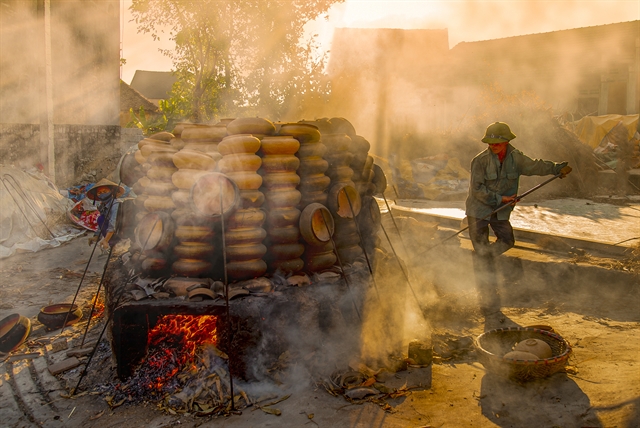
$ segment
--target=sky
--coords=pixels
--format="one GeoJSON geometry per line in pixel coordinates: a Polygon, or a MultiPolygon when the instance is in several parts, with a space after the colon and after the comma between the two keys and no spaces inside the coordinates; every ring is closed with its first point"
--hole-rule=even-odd
{"type": "MultiPolygon", "coordinates": [[[[442,1],[420,0],[347,0],[343,3],[334,5],[329,11],[329,19],[310,23],[307,28],[308,34],[317,34],[324,50],[330,51],[333,29],[342,27],[359,28],[438,29],[447,29],[450,48],[461,42],[476,41],[630,21],[640,20],[640,0],[454,0],[442,1]]],[[[121,25],[122,57],[127,61],[121,70],[121,78],[129,84],[136,70],[169,71],[172,67],[171,61],[160,53],[158,49],[170,49],[174,45],[166,39],[154,42],[149,35],[138,33],[129,9],[132,0],[121,0],[121,25]]]]}

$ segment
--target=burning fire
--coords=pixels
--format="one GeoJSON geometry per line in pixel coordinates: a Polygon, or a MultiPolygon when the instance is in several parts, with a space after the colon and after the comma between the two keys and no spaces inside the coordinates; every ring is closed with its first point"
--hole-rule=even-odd
{"type": "Polygon", "coordinates": [[[148,354],[145,361],[132,378],[133,382],[127,382],[139,385],[140,395],[169,393],[178,388],[179,383],[176,374],[189,364],[193,364],[199,348],[207,344],[217,344],[217,316],[207,315],[200,316],[184,315],[168,315],[159,319],[158,324],[148,333],[148,354]]]}

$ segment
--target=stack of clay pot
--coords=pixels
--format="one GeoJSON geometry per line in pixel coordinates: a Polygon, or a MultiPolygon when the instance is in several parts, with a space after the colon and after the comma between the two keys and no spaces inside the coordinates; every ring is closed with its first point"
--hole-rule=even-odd
{"type": "Polygon", "coordinates": [[[238,208],[225,224],[226,263],[228,278],[232,280],[242,280],[262,276],[267,270],[267,264],[262,258],[268,250],[262,242],[267,237],[267,232],[262,227],[265,220],[265,213],[260,209],[265,201],[265,195],[259,190],[262,185],[262,176],[257,173],[262,164],[262,160],[256,153],[261,147],[260,137],[275,134],[275,126],[270,122],[264,119],[254,118],[240,118],[229,122],[227,126],[228,135],[217,147],[222,156],[219,166],[219,171],[225,174],[236,183],[240,194],[240,203],[238,208]]]}
{"type": "Polygon", "coordinates": [[[176,169],[173,163],[173,154],[178,151],[169,145],[173,135],[167,132],[160,132],[140,141],[138,145],[139,149],[135,155],[137,161],[142,164],[142,168],[146,171],[146,176],[141,178],[134,186],[134,190],[138,196],[136,205],[141,209],[136,215],[136,221],[140,219],[149,212],[164,211],[169,213],[176,208],[170,196],[175,189],[171,178],[176,169]]]}
{"type": "Polygon", "coordinates": [[[300,165],[296,173],[300,176],[300,183],[298,189],[301,194],[301,200],[298,207],[302,210],[308,205],[312,203],[320,203],[326,206],[327,196],[327,190],[330,184],[330,179],[325,173],[329,166],[327,161],[323,157],[326,151],[326,146],[320,142],[321,135],[317,127],[309,124],[297,123],[291,123],[280,126],[279,135],[288,135],[297,139],[300,143],[300,147],[296,155],[300,161],[300,165]]]}
{"type": "MultiPolygon", "coordinates": [[[[173,273],[181,276],[198,277],[210,275],[213,267],[212,261],[214,253],[214,219],[209,216],[203,216],[196,213],[193,207],[190,193],[193,186],[199,178],[213,171],[216,167],[216,159],[221,158],[217,150],[218,143],[226,134],[226,128],[217,126],[195,125],[185,125],[180,132],[180,139],[184,144],[182,149],[173,155],[173,163],[177,169],[172,176],[172,181],[177,189],[172,193],[172,198],[177,208],[171,215],[176,224],[175,236],[178,243],[174,248],[174,254],[175,260],[172,266],[173,273]]],[[[172,145],[176,142],[172,139],[172,145]]]]}
{"type": "Polygon", "coordinates": [[[375,188],[371,183],[373,176],[373,171],[372,169],[374,161],[373,157],[368,155],[370,144],[363,136],[356,135],[351,137],[352,141],[349,151],[351,152],[352,156],[350,167],[354,172],[352,179],[361,197],[372,196],[375,188]]]}
{"type": "Polygon", "coordinates": [[[266,200],[267,224],[267,252],[266,259],[270,272],[280,271],[284,273],[290,273],[300,271],[304,266],[304,262],[300,257],[304,251],[304,246],[299,241],[300,235],[298,225],[300,213],[297,207],[301,199],[301,193],[296,188],[300,183],[300,176],[295,172],[299,169],[300,161],[295,155],[300,147],[300,142],[292,136],[284,136],[264,137],[261,142],[262,166],[260,172],[263,177],[263,190],[266,200]]]}
{"type": "Polygon", "coordinates": [[[145,275],[152,277],[166,276],[170,271],[173,259],[173,254],[175,225],[170,215],[162,210],[153,212],[149,212],[140,219],[135,230],[134,237],[133,247],[140,250],[140,268],[145,275]]]}

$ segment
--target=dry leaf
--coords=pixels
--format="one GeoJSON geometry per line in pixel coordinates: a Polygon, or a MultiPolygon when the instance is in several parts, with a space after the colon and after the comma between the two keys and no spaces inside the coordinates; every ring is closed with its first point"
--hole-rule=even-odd
{"type": "Polygon", "coordinates": [[[266,413],[271,414],[278,416],[282,415],[281,414],[281,411],[277,409],[273,409],[268,407],[263,407],[265,406],[259,408],[266,413]]]}
{"type": "Polygon", "coordinates": [[[89,420],[94,420],[99,418],[104,415],[105,411],[106,410],[104,410],[100,412],[95,415],[90,417],[89,420]]]}

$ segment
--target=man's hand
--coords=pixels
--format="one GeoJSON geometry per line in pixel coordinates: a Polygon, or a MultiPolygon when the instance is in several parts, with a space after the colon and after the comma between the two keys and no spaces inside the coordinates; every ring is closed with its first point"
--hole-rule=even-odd
{"type": "Polygon", "coordinates": [[[572,168],[567,165],[560,170],[559,174],[559,178],[562,179],[566,177],[572,170],[572,168]]]}

